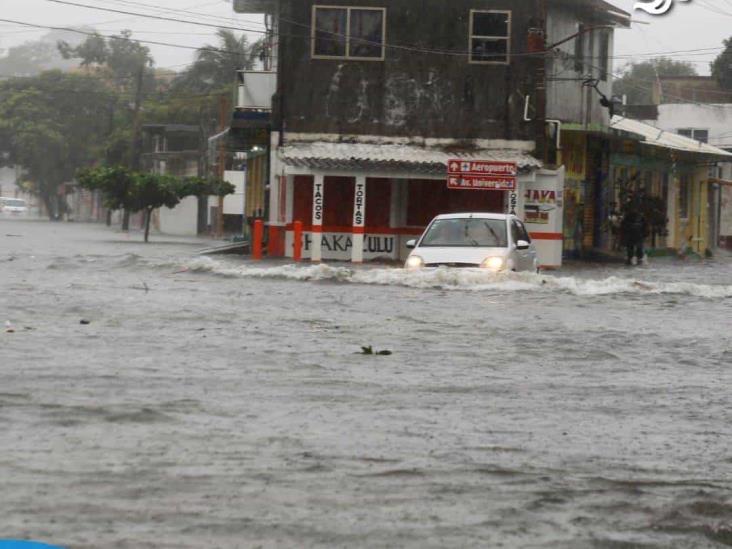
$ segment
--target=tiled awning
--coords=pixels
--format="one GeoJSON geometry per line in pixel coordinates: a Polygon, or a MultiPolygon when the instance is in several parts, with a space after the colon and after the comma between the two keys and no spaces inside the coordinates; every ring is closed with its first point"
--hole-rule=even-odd
{"type": "Polygon", "coordinates": [[[319,142],[299,142],[289,143],[279,150],[280,161],[289,166],[319,170],[367,171],[397,173],[435,175],[442,175],[446,173],[448,160],[457,158],[462,159],[509,162],[515,162],[521,171],[525,172],[540,168],[542,163],[524,151],[513,149],[479,149],[461,150],[427,146],[391,144],[338,143],[319,142]]]}

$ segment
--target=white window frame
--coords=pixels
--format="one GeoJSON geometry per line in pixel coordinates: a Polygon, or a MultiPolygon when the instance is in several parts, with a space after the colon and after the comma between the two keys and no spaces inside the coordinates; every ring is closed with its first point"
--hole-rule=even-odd
{"type": "Polygon", "coordinates": [[[685,127],[683,128],[677,128],[676,133],[683,136],[680,132],[684,131],[688,131],[691,135],[685,137],[699,141],[696,136],[697,132],[707,132],[707,143],[711,137],[711,133],[709,128],[703,128],[685,127]]]}
{"type": "Polygon", "coordinates": [[[316,5],[313,5],[312,9],[311,40],[311,58],[316,59],[339,60],[353,60],[383,62],[385,58],[386,40],[387,12],[387,8],[383,7],[359,6],[316,5]],[[351,10],[372,11],[382,11],[382,32],[381,57],[368,57],[350,56],[351,26],[351,10]],[[316,20],[317,9],[341,9],[347,11],[345,40],[346,44],[345,55],[341,56],[321,55],[317,55],[315,52],[317,27],[316,20]]]}
{"type": "Polygon", "coordinates": [[[469,63],[472,64],[495,65],[505,65],[510,64],[511,54],[512,26],[512,10],[494,10],[470,9],[468,36],[468,41],[469,63]],[[493,36],[473,35],[474,23],[474,15],[477,13],[498,13],[507,15],[507,36],[493,36]],[[486,61],[473,59],[473,40],[476,39],[492,39],[505,40],[507,45],[506,50],[506,58],[502,61],[486,61]]]}

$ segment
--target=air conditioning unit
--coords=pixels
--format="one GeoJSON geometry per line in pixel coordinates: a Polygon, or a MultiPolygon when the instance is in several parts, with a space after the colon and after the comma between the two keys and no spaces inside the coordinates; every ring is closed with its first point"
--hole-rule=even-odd
{"type": "Polygon", "coordinates": [[[267,13],[273,13],[275,9],[275,0],[234,0],[234,11],[238,13],[258,14],[267,13]]]}

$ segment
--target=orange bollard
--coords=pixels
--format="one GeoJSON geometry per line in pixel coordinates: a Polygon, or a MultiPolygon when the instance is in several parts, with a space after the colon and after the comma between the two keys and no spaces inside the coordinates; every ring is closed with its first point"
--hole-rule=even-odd
{"type": "Polygon", "coordinates": [[[253,260],[262,260],[262,247],[264,227],[264,223],[262,219],[258,219],[254,221],[253,231],[252,254],[253,260]]]}
{"type": "Polygon", "coordinates": [[[293,231],[293,259],[297,262],[301,261],[302,255],[302,221],[295,221],[293,224],[294,233],[293,231]]]}

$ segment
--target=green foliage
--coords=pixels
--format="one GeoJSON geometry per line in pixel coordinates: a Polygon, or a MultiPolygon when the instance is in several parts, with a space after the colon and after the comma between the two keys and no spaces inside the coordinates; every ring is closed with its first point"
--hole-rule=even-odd
{"type": "Polygon", "coordinates": [[[179,180],[173,176],[148,173],[136,173],[133,178],[134,183],[131,191],[132,204],[129,210],[134,211],[152,210],[163,207],[172,208],[180,202],[179,190],[180,184],[179,180]]]}
{"type": "Polygon", "coordinates": [[[138,203],[134,195],[136,186],[135,175],[127,168],[120,166],[89,168],[78,171],[77,180],[80,186],[87,189],[101,191],[105,207],[114,210],[121,209],[134,211],[138,203]]]}
{"type": "Polygon", "coordinates": [[[205,92],[231,87],[235,81],[236,70],[248,70],[252,69],[262,50],[262,41],[250,45],[245,34],[238,36],[232,31],[220,28],[217,32],[219,42],[216,46],[208,45],[198,51],[196,60],[189,70],[176,80],[174,84],[174,91],[205,92]]]}
{"type": "Polygon", "coordinates": [[[683,61],[678,61],[668,58],[660,58],[649,61],[633,62],[624,68],[622,77],[613,82],[613,95],[619,96],[626,95],[629,105],[647,105],[652,103],[652,94],[653,84],[660,76],[694,76],[698,74],[693,64],[683,61]]]}
{"type": "Polygon", "coordinates": [[[145,241],[148,241],[150,216],[153,210],[163,207],[173,208],[185,196],[223,196],[234,193],[235,186],[218,178],[205,178],[193,177],[180,179],[172,176],[149,173],[136,173],[120,166],[81,169],[77,175],[77,180],[83,188],[102,191],[105,206],[111,209],[123,209],[134,212],[141,211],[146,212],[146,222],[145,241]]]}
{"type": "Polygon", "coordinates": [[[186,196],[226,196],[235,192],[235,186],[229,182],[216,178],[189,177],[182,180],[179,187],[179,196],[182,198],[186,196]]]}
{"type": "Polygon", "coordinates": [[[59,41],[57,45],[58,50],[65,59],[80,59],[82,67],[97,67],[107,71],[111,77],[115,87],[121,90],[130,91],[136,89],[138,74],[143,71],[144,92],[149,93],[154,89],[155,85],[153,72],[144,70],[153,66],[154,62],[149,49],[131,38],[132,34],[130,30],[125,30],[109,39],[97,34],[88,38],[78,46],[71,46],[68,42],[59,41]]]}
{"type": "Polygon", "coordinates": [[[27,180],[33,182],[33,191],[42,198],[50,214],[54,214],[63,205],[58,205],[58,188],[63,183],[72,180],[76,170],[93,162],[104,154],[105,137],[109,131],[109,117],[105,116],[114,97],[113,91],[97,78],[86,76],[50,71],[36,77],[12,79],[0,82],[0,148],[5,154],[0,159],[0,163],[22,166],[27,180]]]}
{"type": "Polygon", "coordinates": [[[732,90],[732,38],[731,38],[724,41],[725,50],[711,63],[711,71],[712,75],[719,83],[722,88],[726,90],[732,90]]]}

